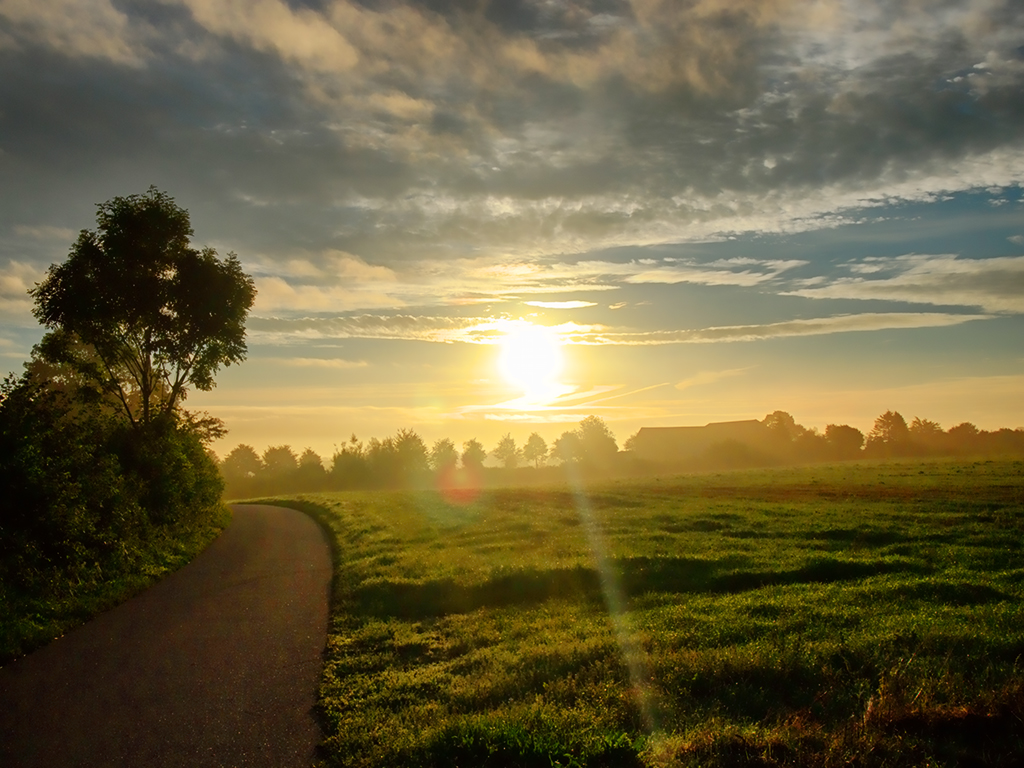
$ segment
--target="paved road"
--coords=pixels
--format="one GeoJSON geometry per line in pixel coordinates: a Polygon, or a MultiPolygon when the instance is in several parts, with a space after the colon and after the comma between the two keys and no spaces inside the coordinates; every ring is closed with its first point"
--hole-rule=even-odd
{"type": "Polygon", "coordinates": [[[238,505],[228,528],[193,562],[141,594],[0,671],[0,766],[147,766],[242,766],[309,767],[321,734],[312,713],[326,635],[330,566],[328,547],[318,526],[299,512],[271,506],[238,505]]]}

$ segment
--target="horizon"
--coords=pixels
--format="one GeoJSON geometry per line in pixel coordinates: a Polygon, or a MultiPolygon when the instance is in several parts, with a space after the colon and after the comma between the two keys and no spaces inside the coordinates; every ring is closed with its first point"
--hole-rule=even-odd
{"type": "Polygon", "coordinates": [[[213,446],[222,458],[236,445],[310,447],[325,459],[353,433],[364,441],[413,428],[425,441],[478,439],[489,452],[505,432],[521,443],[534,431],[549,443],[588,415],[600,416],[621,444],[643,426],[699,426],[786,411],[807,428],[846,423],[866,433],[884,411],[987,430],[1024,428],[1024,129],[1024,9],[1009,0],[949,3],[942,15],[897,2],[675,3],[619,0],[482,2],[268,0],[248,14],[233,2],[60,2],[47,6],[9,4],[0,8],[0,164],[9,170],[0,180],[0,372],[18,372],[44,331],[33,319],[27,290],[66,256],[80,229],[94,229],[96,204],[156,186],[190,212],[196,246],[236,253],[259,291],[248,323],[248,361],[219,371],[212,392],[192,391],[183,405],[222,418],[229,432],[213,446]]]}

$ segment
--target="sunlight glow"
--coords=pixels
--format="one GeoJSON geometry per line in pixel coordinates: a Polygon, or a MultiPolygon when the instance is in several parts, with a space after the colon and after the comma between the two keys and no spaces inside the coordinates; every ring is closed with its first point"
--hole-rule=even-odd
{"type": "Polygon", "coordinates": [[[540,402],[558,397],[565,389],[557,380],[563,366],[562,344],[558,334],[551,329],[524,321],[510,326],[500,342],[499,368],[506,381],[523,391],[523,399],[532,402],[540,402]]]}

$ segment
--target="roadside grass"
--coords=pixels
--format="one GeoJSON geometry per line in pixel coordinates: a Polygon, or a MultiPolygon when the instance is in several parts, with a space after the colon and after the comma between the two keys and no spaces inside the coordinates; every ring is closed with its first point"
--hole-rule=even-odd
{"type": "Polygon", "coordinates": [[[488,490],[466,506],[452,506],[433,492],[313,494],[274,502],[310,512],[330,531],[336,561],[332,615],[320,695],[326,764],[343,766],[1010,766],[1024,763],[1024,461],[865,463],[610,482],[592,486],[488,490]]]}
{"type": "MultiPolygon", "coordinates": [[[[16,579],[4,579],[0,573],[0,666],[42,646],[98,614],[123,602],[189,562],[225,528],[230,520],[230,511],[224,506],[217,514],[200,522],[151,530],[145,540],[124,543],[102,563],[80,566],[74,569],[34,570],[20,568],[16,579]]],[[[7,567],[19,568],[17,562],[7,567]]]]}

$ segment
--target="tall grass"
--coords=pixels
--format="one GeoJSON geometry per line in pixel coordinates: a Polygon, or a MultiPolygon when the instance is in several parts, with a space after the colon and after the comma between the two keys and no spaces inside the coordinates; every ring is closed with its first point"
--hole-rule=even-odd
{"type": "Polygon", "coordinates": [[[451,506],[433,493],[321,494],[286,502],[316,515],[332,534],[337,564],[332,619],[320,698],[328,764],[348,766],[756,766],[1018,765],[1024,761],[1024,559],[1024,462],[863,464],[630,481],[594,487],[487,491],[467,506],[451,506]]]}

